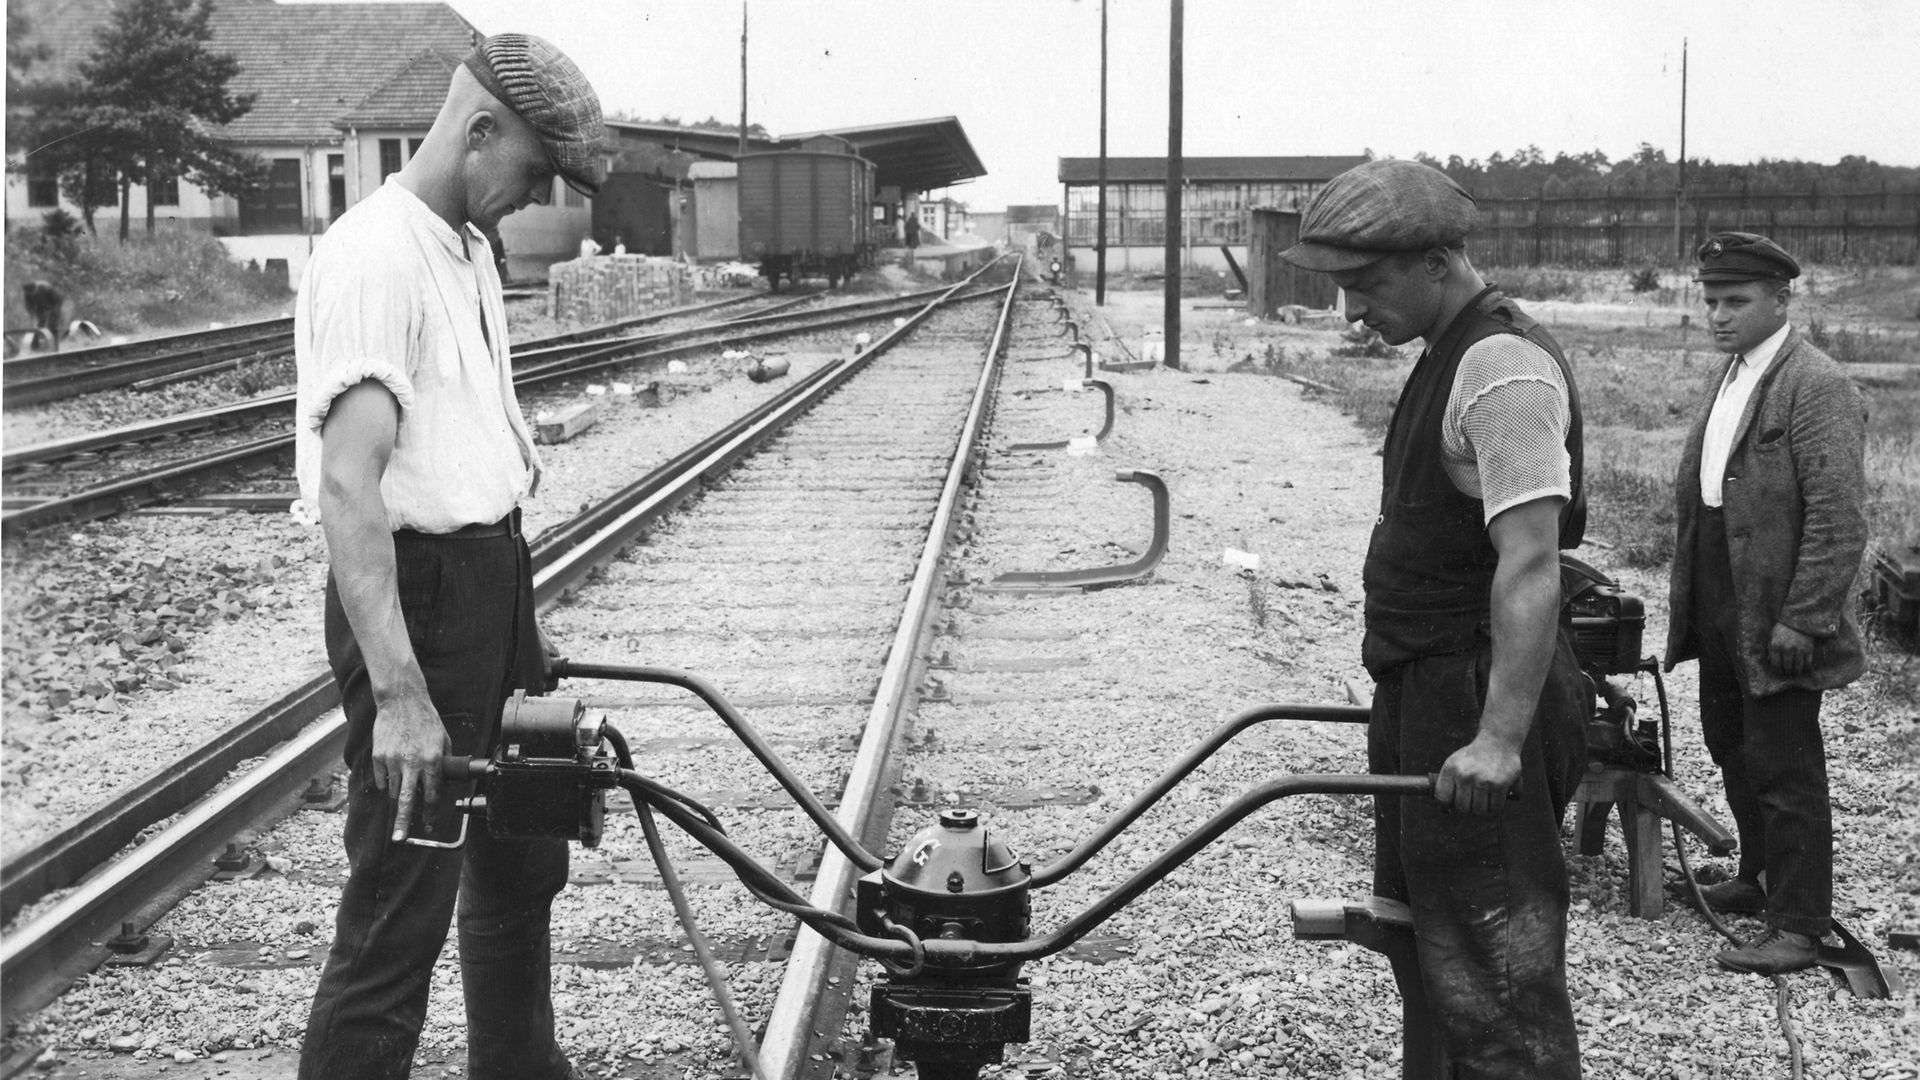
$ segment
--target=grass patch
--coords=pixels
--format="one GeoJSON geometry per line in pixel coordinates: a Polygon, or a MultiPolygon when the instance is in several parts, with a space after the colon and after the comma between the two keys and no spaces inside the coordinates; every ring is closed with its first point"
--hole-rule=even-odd
{"type": "MultiPolygon", "coordinates": [[[[1718,377],[1726,359],[1704,344],[1697,330],[1631,327],[1585,327],[1565,324],[1551,328],[1572,362],[1582,395],[1590,537],[1610,543],[1628,564],[1653,570],[1670,563],[1673,544],[1673,479],[1683,440],[1708,386],[1718,377]]],[[[1863,373],[1859,379],[1868,409],[1866,460],[1869,534],[1872,544],[1903,545],[1920,541],[1920,365],[1903,353],[1890,374],[1863,373]]],[[[1275,375],[1296,375],[1333,388],[1328,398],[1376,437],[1383,435],[1414,356],[1411,348],[1386,356],[1369,356],[1347,344],[1328,349],[1270,343],[1248,365],[1275,375]]]]}
{"type": "Polygon", "coordinates": [[[10,287],[5,298],[5,318],[8,328],[31,326],[18,286],[36,278],[54,283],[67,297],[67,319],[87,319],[109,334],[141,333],[216,320],[232,321],[239,313],[290,300],[292,293],[281,283],[246,264],[234,261],[220,242],[209,235],[183,230],[163,230],[150,235],[138,232],[124,245],[110,237],[51,237],[38,224],[11,228],[6,237],[5,271],[10,287]]]}

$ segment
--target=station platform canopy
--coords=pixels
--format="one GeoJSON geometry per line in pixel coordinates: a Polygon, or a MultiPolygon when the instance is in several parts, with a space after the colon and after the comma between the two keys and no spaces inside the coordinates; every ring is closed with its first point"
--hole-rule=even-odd
{"type": "Polygon", "coordinates": [[[780,142],[783,147],[819,135],[833,135],[851,141],[857,153],[874,162],[877,168],[876,185],[917,192],[951,187],[987,174],[956,116],[933,119],[816,131],[783,136],[780,142]]]}
{"type": "MultiPolygon", "coordinates": [[[[917,192],[949,187],[986,175],[986,171],[956,117],[941,118],[798,133],[772,138],[748,137],[748,153],[797,147],[804,140],[822,135],[836,136],[850,142],[858,154],[874,162],[877,168],[876,185],[917,192]]],[[[608,120],[612,151],[619,152],[623,144],[648,143],[709,160],[734,160],[740,151],[737,129],[692,128],[660,123],[608,120]]]]}

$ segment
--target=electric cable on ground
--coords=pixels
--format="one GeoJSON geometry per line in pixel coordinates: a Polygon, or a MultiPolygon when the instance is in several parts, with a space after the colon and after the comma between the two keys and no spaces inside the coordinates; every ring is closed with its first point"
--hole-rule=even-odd
{"type": "MultiPolygon", "coordinates": [[[[1804,1073],[1804,1059],[1801,1039],[1789,1011],[1791,993],[1787,982],[1783,975],[1774,975],[1776,1017],[1788,1045],[1792,1080],[1802,1080],[1804,1073]]],[[[1696,906],[1715,930],[1736,946],[1744,944],[1715,913],[1706,901],[1701,887],[1692,874],[1684,846],[1679,821],[1669,821],[1682,876],[1692,893],[1696,906]]],[[[1659,703],[1663,746],[1663,772],[1671,780],[1674,770],[1670,711],[1664,685],[1657,662],[1649,658],[1643,669],[1652,675],[1659,703]]]]}
{"type": "MultiPolygon", "coordinates": [[[[686,933],[735,1040],[741,1058],[753,1080],[765,1080],[752,1036],[732,997],[730,989],[705,937],[698,929],[693,912],[663,843],[649,805],[640,798],[634,798],[634,804],[647,846],[682,927],[686,933]]],[[[660,797],[678,800],[681,805],[712,823],[716,831],[724,832],[717,818],[702,804],[649,781],[647,785],[660,797]]],[[[634,763],[628,743],[618,730],[606,725],[603,732],[620,767],[631,772],[634,763]]],[[[630,780],[640,780],[635,774],[630,780]]]]}
{"type": "Polygon", "coordinates": [[[716,1000],[730,1028],[742,1060],[754,1080],[764,1080],[752,1035],[734,1001],[724,972],[716,960],[706,939],[697,928],[693,912],[663,844],[650,807],[643,802],[636,801],[636,809],[647,845],[681,924],[703,969],[716,1000]]]}

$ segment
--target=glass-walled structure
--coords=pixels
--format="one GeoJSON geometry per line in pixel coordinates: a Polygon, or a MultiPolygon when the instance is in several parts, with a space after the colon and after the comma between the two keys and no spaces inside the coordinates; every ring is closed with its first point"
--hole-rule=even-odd
{"type": "MultiPolygon", "coordinates": [[[[1188,182],[1182,204],[1183,233],[1195,243],[1239,245],[1249,242],[1250,211],[1256,207],[1301,211],[1319,188],[1319,182],[1188,182]]],[[[1107,241],[1110,246],[1165,244],[1165,186],[1164,182],[1108,184],[1107,202],[1107,241]]],[[[1098,184],[1067,188],[1067,238],[1072,245],[1090,247],[1095,243],[1098,200],[1098,184]]]]}
{"type": "MultiPolygon", "coordinates": [[[[1257,207],[1301,211],[1330,177],[1368,159],[1358,156],[1294,157],[1186,158],[1183,163],[1185,188],[1182,200],[1182,244],[1190,263],[1218,268],[1226,264],[1219,247],[1239,248],[1235,257],[1242,257],[1251,235],[1251,211],[1257,207]]],[[[1165,158],[1109,158],[1107,164],[1106,236],[1110,268],[1141,270],[1158,268],[1163,261],[1166,229],[1165,158]]],[[[1070,255],[1091,257],[1096,238],[1099,187],[1097,158],[1061,158],[1060,179],[1065,189],[1065,243],[1070,255]]]]}

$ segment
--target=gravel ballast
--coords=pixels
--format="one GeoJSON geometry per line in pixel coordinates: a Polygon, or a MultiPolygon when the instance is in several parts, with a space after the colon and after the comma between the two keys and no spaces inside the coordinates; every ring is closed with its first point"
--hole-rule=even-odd
{"type": "MultiPolygon", "coordinates": [[[[899,845],[950,801],[978,805],[997,834],[1037,864],[1066,851],[1222,720],[1256,702],[1343,703],[1359,668],[1359,567],[1379,488],[1376,442],[1296,383],[1221,369],[1271,339],[1293,348],[1332,348],[1338,336],[1194,309],[1185,318],[1192,371],[1109,374],[1121,406],[1114,433],[1095,452],[1008,452],[1009,444],[1089,434],[1099,423],[1099,394],[1061,389],[1081,371],[1063,341],[1015,341],[966,540],[954,554],[955,600],[926,651],[947,661],[927,674],[942,699],[919,704],[900,781],[917,801],[896,815],[891,840],[899,845]],[[1152,469],[1173,491],[1171,548],[1147,582],[1081,596],[1021,596],[978,588],[999,573],[1119,563],[1144,550],[1151,526],[1145,489],[1112,479],[1122,469],[1152,469]],[[1018,794],[1081,791],[1093,801],[1023,805],[1018,794]],[[1226,561],[1227,548],[1259,557],[1252,571],[1226,561]]],[[[1012,1048],[1001,1075],[1363,1077],[1399,1075],[1399,1002],[1384,959],[1350,944],[1294,942],[1286,913],[1290,900],[1364,896],[1371,852],[1366,805],[1359,799],[1301,796],[1256,813],[1066,954],[1027,966],[1035,997],[1033,1042],[1012,1048]]],[[[341,875],[336,814],[300,813],[259,846],[263,870],[180,906],[155,929],[228,951],[148,969],[106,969],[11,1034],[11,1047],[42,1047],[45,1076],[287,1076],[331,929],[331,900],[311,886],[341,875]]],[[[765,500],[705,562],[731,566],[717,587],[673,557],[674,524],[608,568],[605,578],[676,586],[637,626],[592,588],[545,620],[569,656],[686,666],[756,700],[747,712],[819,792],[839,790],[820,739],[851,737],[865,706],[842,688],[878,678],[878,662],[834,648],[890,620],[853,573],[843,582],[796,582],[756,564],[755,552],[821,527],[810,507],[765,500]]],[[[231,580],[232,607],[153,617],[175,662],[114,698],[119,709],[60,712],[72,736],[29,741],[9,700],[6,766],[85,755],[113,727],[144,732],[118,755],[158,761],[169,718],[187,709],[242,714],[320,661],[317,591],[325,569],[317,533],[282,517],[132,517],[83,529],[86,558],[35,562],[37,600],[87,593],[88,565],[120,567],[155,599],[231,580]]],[[[1653,921],[1627,915],[1624,853],[1615,827],[1603,856],[1574,856],[1569,972],[1588,1077],[1739,1078],[1788,1075],[1771,983],[1713,969],[1719,938],[1679,902],[1670,840],[1666,914],[1653,921]]],[[[733,1076],[726,1032],[650,873],[631,813],[610,811],[606,844],[574,856],[575,882],[557,907],[555,992],[563,1039],[587,1075],[647,1079],[733,1076]]],[[[1826,699],[1837,833],[1837,914],[1911,987],[1920,968],[1885,935],[1920,918],[1914,861],[1917,716],[1889,690],[1885,659],[1865,681],[1826,699]]],[[[1364,770],[1364,730],[1347,725],[1273,723],[1243,734],[1085,868],[1035,897],[1036,933],[1089,904],[1235,795],[1277,772],[1364,770]]],[[[743,754],[715,721],[640,688],[594,688],[662,782],[709,795],[741,845],[770,859],[797,856],[813,833],[789,810],[758,811],[772,784],[729,779],[743,754]]],[[[549,469],[527,519],[533,533],[770,393],[714,361],[662,410],[617,401],[607,435],[544,449],[549,469]]],[[[1789,977],[1809,1076],[1912,1080],[1920,1048],[1913,998],[1859,1001],[1817,971],[1789,977]]],[[[763,1022],[780,976],[764,949],[781,928],[709,859],[667,829],[705,929],[731,950],[730,980],[752,1024],[763,1022]]],[[[1699,738],[1690,665],[1670,677],[1678,784],[1724,823],[1732,821],[1699,738]]],[[[459,980],[451,946],[441,961],[417,1076],[461,1076],[459,980]]],[[[1609,565],[1603,550],[1582,553],[1647,601],[1649,643],[1664,638],[1665,576],[1609,565]]],[[[1158,311],[1120,293],[1089,333],[1137,337],[1158,311]]],[[[864,964],[842,1039],[842,1075],[853,1075],[866,1022],[864,964]]],[[[8,829],[92,807],[87,796],[16,808],[9,787],[8,829]]],[[[877,494],[861,511],[863,529],[900,525],[896,508],[877,494]]],[[[797,378],[838,346],[791,353],[797,378]]],[[[761,482],[757,465],[728,480],[742,498],[761,482]]],[[[1690,845],[1695,867],[1731,868],[1690,845]]],[[[8,627],[25,616],[8,586],[8,627]]]]}

